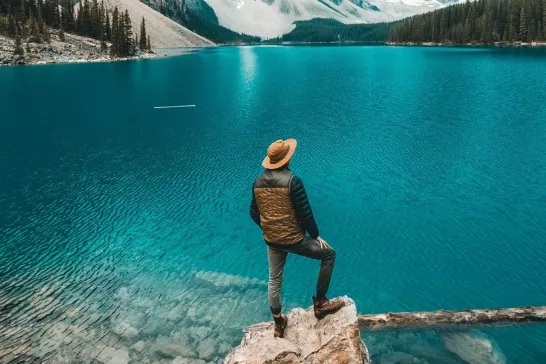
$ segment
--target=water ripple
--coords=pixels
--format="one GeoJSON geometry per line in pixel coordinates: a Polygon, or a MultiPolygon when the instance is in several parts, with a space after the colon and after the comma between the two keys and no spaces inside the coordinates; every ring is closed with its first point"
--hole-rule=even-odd
{"type": "MultiPolygon", "coordinates": [[[[24,69],[37,77],[21,77],[20,90],[62,88],[67,110],[57,114],[59,92],[49,92],[36,99],[33,109],[3,104],[0,141],[0,363],[120,362],[169,364],[177,356],[216,364],[240,340],[244,326],[269,318],[266,293],[267,262],[259,231],[248,216],[249,194],[267,144],[280,137],[296,137],[300,142],[291,168],[304,179],[322,235],[337,249],[338,259],[330,295],[350,294],[362,312],[545,304],[546,256],[546,157],[546,112],[536,106],[546,99],[544,65],[536,58],[518,58],[512,54],[466,53],[464,57],[447,50],[377,48],[278,48],[252,48],[259,53],[250,80],[237,48],[167,60],[175,66],[166,80],[162,63],[105,65],[24,69]],[[168,97],[187,99],[199,106],[192,110],[159,113],[151,108],[168,97]],[[136,72],[144,84],[117,93],[103,84],[124,85],[126,72],[136,72]],[[95,94],[97,107],[80,111],[81,99],[95,94]],[[87,81],[86,95],[80,94],[82,77],[87,81]],[[66,72],[59,80],[52,71],[66,72]]],[[[439,333],[366,336],[376,362],[414,361],[462,363],[439,333]]],[[[546,332],[541,328],[494,331],[472,339],[495,342],[510,362],[541,363],[546,332]]],[[[283,306],[287,308],[310,305],[318,263],[292,256],[287,263],[283,306]]],[[[11,99],[20,89],[0,87],[0,99],[11,99]]],[[[453,350],[470,338],[464,335],[447,338],[453,350]]],[[[0,70],[0,77],[20,69],[0,70]]]]}

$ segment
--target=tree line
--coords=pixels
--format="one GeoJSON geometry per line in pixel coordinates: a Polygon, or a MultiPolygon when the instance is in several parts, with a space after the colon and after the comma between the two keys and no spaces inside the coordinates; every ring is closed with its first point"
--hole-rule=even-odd
{"type": "Polygon", "coordinates": [[[345,24],[333,19],[319,19],[304,21],[299,21],[295,22],[296,26],[291,32],[282,36],[279,40],[287,42],[314,42],[318,43],[345,42],[384,42],[388,39],[389,34],[395,23],[356,24],[345,24]]]}
{"type": "Polygon", "coordinates": [[[0,0],[0,34],[16,39],[16,53],[21,53],[21,39],[26,38],[27,42],[49,42],[51,37],[49,29],[57,29],[61,41],[65,41],[65,32],[95,39],[101,41],[101,48],[106,52],[108,47],[106,42],[111,42],[110,53],[111,57],[125,57],[135,55],[137,50],[146,51],[151,51],[151,40],[146,31],[145,19],[142,18],[139,34],[133,35],[130,16],[127,10],[121,12],[116,6],[111,13],[102,0],[99,6],[98,0],[81,0],[76,8],[71,0],[0,0]]]}
{"type": "Polygon", "coordinates": [[[454,5],[425,14],[415,16],[407,19],[392,29],[389,40],[393,42],[406,42],[425,43],[423,42],[462,44],[492,44],[496,42],[503,42],[507,43],[520,42],[546,41],[546,0],[479,0],[472,2],[468,2],[454,5]]]}

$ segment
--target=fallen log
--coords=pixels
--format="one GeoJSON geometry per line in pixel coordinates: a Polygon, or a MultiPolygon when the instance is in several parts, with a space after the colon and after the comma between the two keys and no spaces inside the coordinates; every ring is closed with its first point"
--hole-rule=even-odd
{"type": "Polygon", "coordinates": [[[358,320],[361,332],[392,331],[442,330],[451,329],[455,329],[459,327],[465,328],[469,326],[476,327],[481,327],[490,326],[494,327],[503,326],[509,326],[515,324],[540,323],[546,323],[546,306],[528,307],[500,309],[486,309],[455,311],[448,311],[442,310],[431,312],[412,312],[390,313],[371,315],[359,315],[358,320]]]}

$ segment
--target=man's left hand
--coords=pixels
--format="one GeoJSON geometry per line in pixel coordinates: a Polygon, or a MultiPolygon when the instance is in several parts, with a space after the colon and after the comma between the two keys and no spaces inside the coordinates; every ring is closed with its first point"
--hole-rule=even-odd
{"type": "Polygon", "coordinates": [[[317,240],[319,242],[319,246],[323,249],[328,249],[329,247],[328,243],[323,239],[320,237],[318,237],[317,240]]]}

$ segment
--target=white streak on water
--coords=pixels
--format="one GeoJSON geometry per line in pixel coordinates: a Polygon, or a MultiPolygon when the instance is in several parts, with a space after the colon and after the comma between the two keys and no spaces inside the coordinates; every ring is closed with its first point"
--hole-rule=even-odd
{"type": "Polygon", "coordinates": [[[161,109],[178,108],[187,108],[196,107],[196,105],[176,105],[174,106],[157,106],[153,108],[156,109],[161,109]]]}

